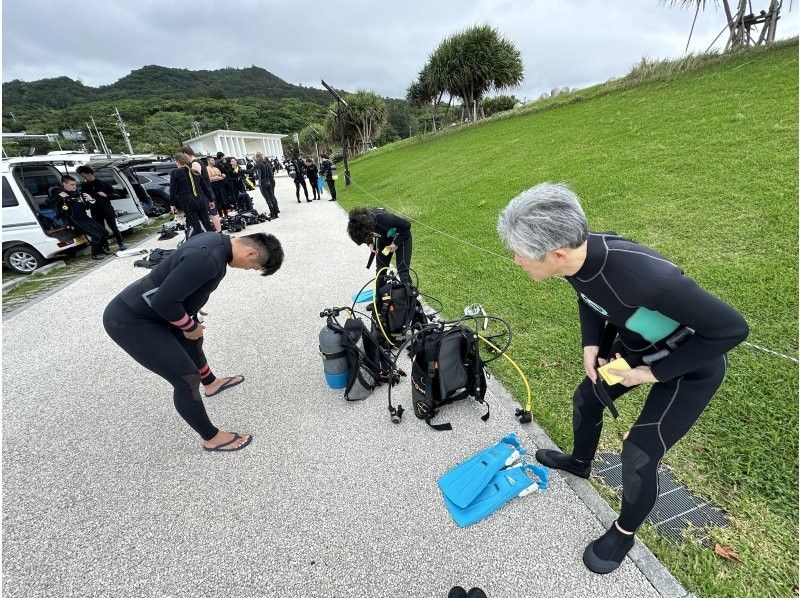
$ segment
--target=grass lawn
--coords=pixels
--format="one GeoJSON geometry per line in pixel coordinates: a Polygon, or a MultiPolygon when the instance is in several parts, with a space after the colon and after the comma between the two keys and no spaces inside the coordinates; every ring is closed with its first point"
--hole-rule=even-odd
{"type": "MultiPolygon", "coordinates": [[[[354,185],[339,195],[344,207],[381,204],[492,252],[506,255],[494,232],[498,213],[516,194],[541,181],[566,181],[582,197],[592,230],[613,230],[654,248],[681,265],[689,276],[743,313],[751,327],[750,342],[795,357],[798,351],[798,48],[796,42],[767,50],[740,54],[681,75],[606,92],[587,90],[559,106],[515,117],[501,118],[432,138],[404,141],[353,162],[354,185]]],[[[724,509],[733,523],[729,529],[712,531],[713,540],[734,549],[742,563],[725,562],[693,537],[678,546],[645,528],[641,536],[687,588],[702,596],[795,596],[798,580],[798,369],[796,363],[742,345],[731,352],[728,378],[696,426],[663,460],[694,493],[724,509]]],[[[560,279],[536,284],[509,259],[490,255],[415,223],[413,262],[423,291],[444,301],[445,315],[456,316],[466,304],[479,302],[511,323],[515,334],[511,354],[527,372],[534,394],[534,415],[561,447],[571,448],[571,395],[583,375],[575,293],[560,279]]],[[[620,451],[621,435],[639,414],[645,392],[638,390],[621,400],[620,420],[605,419],[602,447],[620,451]]],[[[525,387],[502,359],[491,367],[520,401],[525,387]]]]}

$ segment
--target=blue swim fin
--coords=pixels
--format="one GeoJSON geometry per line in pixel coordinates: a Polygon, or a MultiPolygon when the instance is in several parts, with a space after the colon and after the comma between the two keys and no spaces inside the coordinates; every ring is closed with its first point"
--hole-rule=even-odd
{"type": "Polygon", "coordinates": [[[439,479],[438,484],[445,497],[451,501],[456,507],[465,508],[476,498],[492,479],[497,472],[518,460],[526,451],[521,446],[515,434],[511,433],[503,438],[495,445],[478,453],[466,461],[456,466],[445,474],[439,479]]]}
{"type": "Polygon", "coordinates": [[[548,485],[549,472],[547,468],[541,466],[526,463],[516,465],[498,472],[494,476],[472,503],[465,508],[459,508],[445,496],[445,503],[453,519],[459,527],[466,527],[484,519],[517,496],[524,496],[538,490],[545,490],[548,485]]]}

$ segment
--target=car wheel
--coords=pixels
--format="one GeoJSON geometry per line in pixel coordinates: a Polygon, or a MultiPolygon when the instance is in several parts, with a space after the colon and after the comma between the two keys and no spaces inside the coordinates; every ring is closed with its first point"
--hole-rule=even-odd
{"type": "Polygon", "coordinates": [[[17,273],[28,274],[47,263],[45,259],[38,251],[27,245],[16,245],[6,249],[3,253],[3,259],[6,266],[17,273]]]}

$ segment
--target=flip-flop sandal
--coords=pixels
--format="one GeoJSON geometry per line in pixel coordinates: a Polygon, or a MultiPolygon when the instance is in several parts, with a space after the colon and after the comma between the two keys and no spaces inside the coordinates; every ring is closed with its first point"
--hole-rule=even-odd
{"type": "Polygon", "coordinates": [[[233,387],[240,384],[245,381],[244,375],[238,375],[237,376],[229,377],[214,393],[210,394],[205,393],[205,397],[209,398],[215,396],[225,389],[233,387]],[[242,379],[237,381],[235,379],[238,376],[242,379]]]}
{"type": "Polygon", "coordinates": [[[204,450],[211,452],[232,452],[240,450],[244,448],[250,444],[253,438],[253,434],[249,434],[247,441],[240,445],[234,448],[223,448],[230,445],[242,438],[242,436],[237,433],[233,433],[234,438],[229,441],[216,446],[211,448],[203,446],[204,450]]]}

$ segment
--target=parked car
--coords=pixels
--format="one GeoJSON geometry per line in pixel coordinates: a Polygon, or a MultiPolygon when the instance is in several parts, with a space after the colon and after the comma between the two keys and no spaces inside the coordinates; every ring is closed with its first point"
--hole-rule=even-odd
{"type": "Polygon", "coordinates": [[[40,156],[4,159],[0,167],[2,182],[2,241],[3,261],[6,266],[19,273],[28,273],[45,264],[46,260],[61,254],[73,254],[88,241],[84,235],[71,229],[56,211],[45,205],[50,189],[61,185],[61,175],[70,174],[80,181],[80,177],[74,174],[75,168],[83,163],[92,166],[97,177],[110,183],[119,197],[111,201],[116,213],[117,226],[121,232],[148,223],[141,201],[149,199],[145,190],[128,169],[130,158],[88,154],[74,154],[67,156],[40,156]]]}
{"type": "Polygon", "coordinates": [[[170,205],[169,201],[170,197],[169,192],[170,182],[169,175],[164,176],[156,172],[143,172],[137,171],[136,176],[152,200],[154,204],[166,211],[170,210],[170,205]]]}
{"type": "Polygon", "coordinates": [[[153,172],[160,175],[165,176],[169,179],[170,172],[175,169],[176,165],[174,161],[148,161],[136,164],[131,168],[136,172],[153,172]]]}

